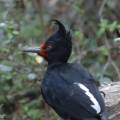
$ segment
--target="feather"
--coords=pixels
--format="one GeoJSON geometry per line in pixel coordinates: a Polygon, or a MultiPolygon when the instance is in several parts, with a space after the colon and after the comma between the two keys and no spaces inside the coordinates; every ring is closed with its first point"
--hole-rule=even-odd
{"type": "Polygon", "coordinates": [[[65,37],[66,35],[66,31],[65,26],[59,21],[54,19],[50,21],[52,22],[56,22],[54,23],[58,25],[58,29],[57,33],[58,33],[65,37]]]}

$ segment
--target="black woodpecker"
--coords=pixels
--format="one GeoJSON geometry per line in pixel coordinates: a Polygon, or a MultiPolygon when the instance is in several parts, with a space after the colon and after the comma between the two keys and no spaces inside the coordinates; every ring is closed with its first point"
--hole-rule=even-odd
{"type": "Polygon", "coordinates": [[[54,33],[49,37],[47,41],[41,44],[40,47],[34,48],[25,49],[24,51],[27,52],[31,52],[36,53],[44,58],[48,61],[48,67],[41,85],[41,89],[42,95],[46,103],[54,109],[59,116],[65,120],[108,120],[105,116],[105,104],[103,99],[96,85],[95,81],[93,77],[82,65],[74,63],[69,63],[67,62],[71,53],[72,49],[71,35],[69,31],[66,30],[64,26],[61,22],[57,20],[53,20],[53,21],[58,27],[58,28],[55,33],[54,33]]]}

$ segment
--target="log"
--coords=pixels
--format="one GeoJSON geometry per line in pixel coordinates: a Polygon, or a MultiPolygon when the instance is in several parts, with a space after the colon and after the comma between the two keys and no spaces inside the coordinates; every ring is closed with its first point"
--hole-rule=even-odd
{"type": "Polygon", "coordinates": [[[106,108],[109,120],[120,120],[120,82],[114,82],[101,88],[99,89],[105,93],[105,100],[106,108]]]}

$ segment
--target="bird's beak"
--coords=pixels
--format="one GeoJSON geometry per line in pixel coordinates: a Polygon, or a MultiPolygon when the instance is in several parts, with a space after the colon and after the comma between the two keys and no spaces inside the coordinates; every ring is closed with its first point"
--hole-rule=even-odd
{"type": "Polygon", "coordinates": [[[43,51],[39,48],[41,47],[37,47],[35,48],[24,48],[23,51],[24,52],[30,53],[28,52],[32,53],[36,53],[38,55],[35,56],[35,60],[37,64],[39,64],[43,63],[43,59],[44,61],[43,57],[40,56],[44,56],[40,53],[43,51]]]}
{"type": "Polygon", "coordinates": [[[23,52],[28,52],[35,53],[39,54],[40,52],[40,47],[36,47],[34,48],[25,48],[24,47],[23,52]]]}
{"type": "Polygon", "coordinates": [[[24,47],[23,52],[29,52],[39,54],[37,55],[44,57],[42,58],[47,58],[48,54],[46,49],[46,45],[47,44],[43,43],[39,46],[41,47],[29,48],[25,48],[24,47]]]}

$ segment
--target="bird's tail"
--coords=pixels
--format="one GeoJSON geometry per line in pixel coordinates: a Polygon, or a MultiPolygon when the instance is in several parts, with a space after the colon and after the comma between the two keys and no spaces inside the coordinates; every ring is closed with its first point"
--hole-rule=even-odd
{"type": "Polygon", "coordinates": [[[101,114],[96,118],[99,120],[108,120],[108,118],[106,112],[105,112],[101,114]]]}

